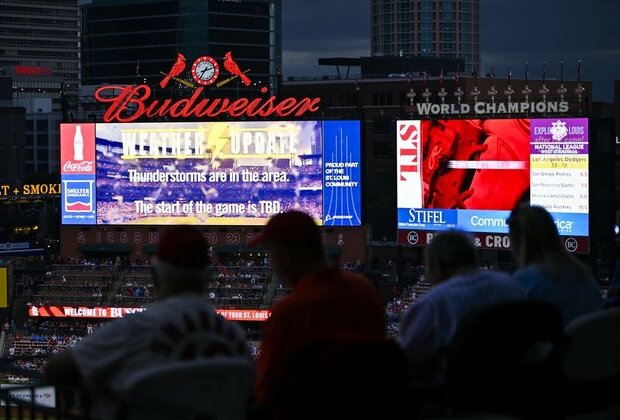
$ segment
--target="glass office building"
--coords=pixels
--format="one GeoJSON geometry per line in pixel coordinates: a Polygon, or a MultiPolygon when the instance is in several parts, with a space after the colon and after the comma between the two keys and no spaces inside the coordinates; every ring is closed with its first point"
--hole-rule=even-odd
{"type": "Polygon", "coordinates": [[[13,77],[13,89],[15,99],[30,98],[48,98],[52,100],[52,110],[59,111],[63,108],[61,92],[66,95],[65,100],[72,103],[77,100],[79,81],[79,48],[78,39],[79,21],[77,0],[0,0],[0,75],[13,77]]]}
{"type": "MultiPolygon", "coordinates": [[[[249,70],[252,80],[275,87],[281,53],[281,0],[92,0],[81,2],[82,24],[81,34],[82,52],[82,85],[147,83],[155,86],[162,78],[161,72],[168,73],[179,52],[186,56],[186,73],[196,58],[206,55],[213,57],[222,66],[224,54],[231,50],[235,60],[243,70],[249,70]]],[[[221,88],[229,96],[244,95],[245,86],[235,81],[221,88]]],[[[223,75],[229,75],[224,69],[219,68],[223,75]]]]}
{"type": "Polygon", "coordinates": [[[465,63],[464,72],[469,73],[475,70],[480,64],[479,39],[479,0],[371,0],[371,31],[372,35],[371,52],[373,56],[413,56],[451,58],[463,58],[465,63]]]}

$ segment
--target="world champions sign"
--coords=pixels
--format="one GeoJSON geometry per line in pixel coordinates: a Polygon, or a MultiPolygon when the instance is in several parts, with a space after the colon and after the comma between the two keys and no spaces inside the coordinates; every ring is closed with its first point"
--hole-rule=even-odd
{"type": "Polygon", "coordinates": [[[480,101],[472,105],[464,103],[456,104],[416,103],[418,115],[425,116],[450,115],[466,115],[473,114],[477,115],[498,114],[519,114],[536,113],[543,114],[547,113],[554,114],[564,114],[569,112],[569,103],[566,101],[542,102],[484,102],[480,101]]]}
{"type": "Polygon", "coordinates": [[[433,86],[428,85],[426,72],[416,94],[415,85],[411,84],[405,96],[408,100],[406,110],[412,119],[414,115],[422,118],[453,117],[500,118],[521,116],[527,118],[537,115],[545,116],[584,115],[588,110],[588,90],[581,81],[581,63],[579,63],[576,83],[564,81],[563,63],[561,63],[559,80],[547,81],[546,63],[543,63],[542,79],[530,82],[528,63],[525,63],[525,72],[522,86],[516,86],[522,82],[512,80],[512,66],[508,66],[507,79],[495,81],[495,70],[493,65],[486,79],[478,80],[477,69],[473,74],[473,79],[465,77],[463,86],[457,71],[454,76],[454,84],[452,88],[444,84],[443,70],[441,71],[437,84],[433,86]]]}

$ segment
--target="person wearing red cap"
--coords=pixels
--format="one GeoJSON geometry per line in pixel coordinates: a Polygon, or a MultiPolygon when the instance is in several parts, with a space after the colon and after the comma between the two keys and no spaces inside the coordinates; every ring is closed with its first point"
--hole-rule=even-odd
{"type": "MultiPolygon", "coordinates": [[[[52,356],[45,368],[45,376],[53,384],[85,385],[92,389],[122,393],[126,386],[127,379],[135,372],[178,360],[187,360],[217,356],[249,357],[244,334],[240,327],[218,315],[203,295],[209,272],[209,245],[200,232],[188,226],[171,228],[163,235],[156,255],[152,259],[152,274],[158,301],[142,312],[130,315],[110,323],[85,339],[74,347],[52,356]]],[[[120,405],[118,401],[111,401],[98,397],[94,401],[93,418],[116,418],[120,405]]]]}
{"type": "Polygon", "coordinates": [[[363,339],[385,338],[385,321],[383,309],[378,294],[372,284],[361,275],[341,270],[328,264],[323,248],[319,229],[310,215],[297,211],[289,211],[273,216],[263,230],[251,244],[262,244],[266,245],[274,276],[293,290],[290,296],[273,306],[271,316],[264,326],[263,340],[258,362],[256,397],[261,409],[277,413],[277,397],[282,387],[282,383],[290,357],[310,344],[334,338],[363,339]]]}

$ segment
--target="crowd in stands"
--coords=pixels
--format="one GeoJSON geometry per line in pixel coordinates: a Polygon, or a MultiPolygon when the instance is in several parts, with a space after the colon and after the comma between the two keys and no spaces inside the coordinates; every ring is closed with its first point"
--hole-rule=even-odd
{"type": "MultiPolygon", "coordinates": [[[[55,260],[43,277],[37,281],[32,277],[22,283],[29,288],[35,288],[30,302],[39,305],[52,305],[73,304],[81,306],[100,306],[104,303],[119,307],[148,305],[155,298],[149,260],[134,259],[129,266],[123,265],[116,259],[101,259],[77,257],[71,257],[64,260],[55,260]],[[122,273],[120,285],[115,283],[118,273],[122,273]],[[111,292],[113,297],[104,302],[111,292]]],[[[271,270],[265,254],[225,254],[218,256],[211,267],[211,280],[208,284],[206,296],[216,307],[230,309],[259,307],[271,278],[271,270]]],[[[45,356],[76,343],[84,336],[96,330],[107,321],[91,321],[64,319],[42,319],[30,318],[13,337],[13,344],[7,349],[7,354],[14,359],[17,366],[28,369],[40,370],[45,356]]],[[[260,351],[260,329],[251,328],[246,331],[252,356],[257,357],[260,351]]],[[[275,289],[274,303],[291,294],[291,289],[279,283],[275,289]]],[[[360,260],[343,262],[343,269],[355,271],[360,270],[360,260]]],[[[397,325],[397,319],[391,316],[394,307],[391,302],[387,308],[388,319],[393,319],[397,325]]],[[[19,382],[21,377],[17,375],[14,382],[19,382]]]]}
{"type": "MultiPolygon", "coordinates": [[[[432,266],[410,266],[405,269],[416,277],[412,284],[396,284],[392,295],[385,303],[386,334],[403,342],[403,337],[408,337],[410,347],[419,347],[420,337],[411,327],[415,318],[419,324],[420,314],[438,314],[438,318],[446,315],[446,302],[463,310],[462,314],[451,313],[450,336],[440,346],[443,352],[455,335],[457,322],[465,319],[463,314],[476,310],[469,293],[481,284],[480,279],[487,279],[490,287],[474,295],[478,299],[497,292],[497,281],[510,282],[510,287],[518,292],[506,297],[493,296],[495,303],[486,302],[481,306],[494,304],[498,302],[541,299],[556,305],[561,312],[563,326],[575,319],[603,308],[603,300],[608,297],[607,288],[597,284],[585,266],[561,249],[550,247],[533,256],[528,254],[531,244],[515,251],[519,271],[512,275],[496,273],[501,267],[495,263],[478,264],[474,248],[460,247],[472,253],[472,258],[454,265],[450,259],[459,252],[445,252],[441,240],[456,242],[443,233],[429,248],[436,247],[432,266]],[[556,285],[548,279],[560,272],[559,281],[572,274],[574,282],[569,284],[573,290],[552,290],[556,285]],[[457,289],[459,283],[468,284],[466,288],[457,289]],[[581,300],[576,305],[574,296],[579,296],[581,300]],[[460,302],[455,296],[467,296],[460,302]]],[[[119,306],[146,305],[156,297],[148,261],[137,261],[129,267],[122,267],[118,260],[99,261],[76,259],[65,265],[55,265],[39,280],[23,277],[19,280],[24,289],[33,289],[32,302],[51,304],[78,301],[82,304],[95,305],[109,304],[119,306]]],[[[259,308],[272,284],[270,265],[264,255],[253,256],[234,254],[218,258],[210,268],[210,280],[207,284],[206,296],[216,307],[237,308],[249,307],[259,308]]],[[[94,333],[100,326],[101,322],[65,320],[29,320],[19,331],[14,333],[7,351],[17,366],[26,369],[39,370],[45,357],[80,342],[83,336],[94,333]]],[[[244,331],[250,353],[255,359],[260,356],[261,332],[253,326],[244,331]]],[[[280,283],[272,287],[273,299],[269,304],[276,304],[290,294],[292,288],[280,283]]],[[[353,271],[360,270],[362,264],[358,261],[345,261],[341,268],[353,271]]],[[[24,379],[18,375],[11,375],[8,379],[18,383],[24,379]]],[[[15,330],[14,326],[8,325],[2,329],[10,332],[15,330]]],[[[516,229],[517,220],[513,217],[511,229],[516,229]]],[[[404,352],[410,352],[410,348],[404,343],[404,352]]],[[[515,248],[520,245],[519,240],[514,240],[515,248]]],[[[544,215],[537,215],[538,220],[542,220],[544,215]]],[[[544,233],[543,228],[535,230],[544,233]]]]}
{"type": "Polygon", "coordinates": [[[13,338],[13,343],[9,348],[9,355],[15,358],[33,356],[45,356],[63,349],[69,346],[73,346],[80,340],[82,336],[76,334],[66,335],[58,333],[54,333],[47,335],[36,333],[32,333],[29,335],[16,334],[13,338]]]}
{"type": "MultiPolygon", "coordinates": [[[[30,304],[38,305],[111,306],[146,306],[156,298],[148,259],[136,259],[129,261],[108,258],[104,259],[70,257],[63,260],[54,260],[54,264],[49,265],[46,273],[39,278],[29,274],[19,274],[16,283],[17,294],[27,296],[30,304]]],[[[255,254],[251,255],[225,254],[217,257],[210,269],[212,278],[205,294],[215,305],[230,309],[258,307],[262,302],[266,287],[271,278],[271,272],[265,255],[255,254]]]]}
{"type": "MultiPolygon", "coordinates": [[[[51,354],[77,344],[83,337],[96,331],[108,320],[57,319],[43,319],[31,318],[26,320],[19,331],[15,331],[15,327],[10,324],[3,326],[4,330],[13,333],[6,351],[7,355],[13,362],[15,366],[27,370],[40,371],[47,357],[51,354]]],[[[28,380],[24,375],[12,374],[7,379],[13,383],[24,383],[28,380]]]]}
{"type": "Polygon", "coordinates": [[[391,337],[398,338],[398,328],[402,315],[407,308],[428,292],[431,288],[431,283],[427,281],[425,275],[421,272],[415,284],[404,287],[398,295],[386,303],[386,328],[388,333],[391,337]]]}
{"type": "Polygon", "coordinates": [[[354,261],[345,261],[342,267],[344,270],[357,271],[362,271],[363,266],[359,258],[354,261]]]}
{"type": "Polygon", "coordinates": [[[32,302],[38,305],[67,305],[100,306],[105,302],[106,294],[111,287],[114,279],[114,266],[92,261],[82,261],[82,265],[75,264],[61,265],[52,265],[42,279],[33,286],[32,302]]]}
{"type": "MultiPolygon", "coordinates": [[[[29,298],[28,304],[42,305],[107,306],[127,307],[148,305],[155,299],[149,259],[134,259],[128,264],[118,258],[96,258],[70,257],[65,259],[54,258],[41,278],[36,278],[31,275],[19,275],[17,282],[20,294],[26,294],[29,298]]],[[[73,345],[108,321],[71,319],[44,319],[30,318],[17,330],[13,322],[7,322],[2,328],[12,335],[12,342],[6,349],[6,355],[13,359],[15,366],[25,369],[39,371],[48,355],[73,345]]],[[[226,254],[218,256],[211,267],[211,278],[205,296],[217,307],[228,309],[257,308],[261,305],[266,288],[271,278],[271,271],[265,254],[226,254]]],[[[260,347],[260,329],[248,328],[247,332],[250,352],[257,358],[260,347]]],[[[27,382],[26,377],[12,373],[7,379],[14,383],[27,382]]],[[[28,258],[14,258],[21,264],[27,264],[28,258]]]]}
{"type": "MultiPolygon", "coordinates": [[[[15,332],[14,327],[5,326],[3,327],[7,332],[11,332],[11,340],[3,356],[11,361],[14,367],[20,368],[26,371],[41,372],[47,358],[52,354],[73,346],[80,342],[84,337],[95,332],[104,325],[110,322],[110,320],[56,319],[41,319],[31,318],[24,323],[19,331],[15,332]]],[[[248,349],[255,360],[260,352],[260,327],[250,323],[244,327],[244,331],[248,341],[248,349]]],[[[25,371],[23,374],[11,373],[4,375],[0,373],[0,377],[8,383],[20,384],[29,382],[28,376],[25,371]]]]}
{"type": "Polygon", "coordinates": [[[52,335],[57,333],[65,335],[73,335],[82,336],[93,333],[96,330],[109,321],[96,319],[90,320],[65,318],[57,319],[31,318],[24,323],[22,329],[25,333],[32,332],[47,335],[52,335]]]}
{"type": "MultiPolygon", "coordinates": [[[[17,293],[31,292],[31,303],[38,305],[64,305],[97,306],[105,305],[123,307],[130,306],[146,306],[155,299],[149,259],[133,259],[130,264],[122,264],[120,258],[94,258],[70,257],[63,260],[55,259],[44,277],[37,280],[32,275],[20,274],[16,282],[17,293]]],[[[262,303],[271,275],[269,264],[265,254],[225,254],[217,256],[211,268],[211,278],[205,295],[215,306],[229,309],[242,308],[258,308],[262,303]]],[[[387,329],[391,335],[395,335],[401,314],[408,305],[414,302],[430,288],[430,284],[424,280],[424,266],[407,262],[406,273],[413,273],[415,284],[398,290],[386,299],[386,309],[387,329]]],[[[277,303],[289,295],[291,290],[279,283],[275,288],[273,299],[268,304],[277,303]]],[[[344,270],[359,271],[362,265],[359,260],[341,263],[344,270]]],[[[496,270],[500,267],[495,263],[486,263],[481,266],[481,270],[496,270]]],[[[607,297],[607,282],[600,282],[600,292],[603,299],[607,297]]],[[[32,256],[21,259],[14,259],[21,264],[26,263],[32,256]]],[[[390,260],[386,269],[394,268],[396,261],[390,260]]]]}
{"type": "MultiPolygon", "coordinates": [[[[77,333],[77,331],[71,334],[64,334],[58,331],[50,332],[46,334],[42,332],[29,332],[26,328],[23,333],[15,333],[12,337],[12,342],[8,348],[6,356],[10,359],[14,367],[29,371],[41,372],[44,364],[49,355],[63,350],[76,344],[81,340],[84,334],[77,333]]],[[[15,373],[8,375],[5,379],[12,383],[24,383],[28,382],[28,376],[25,371],[22,375],[15,373]]]]}

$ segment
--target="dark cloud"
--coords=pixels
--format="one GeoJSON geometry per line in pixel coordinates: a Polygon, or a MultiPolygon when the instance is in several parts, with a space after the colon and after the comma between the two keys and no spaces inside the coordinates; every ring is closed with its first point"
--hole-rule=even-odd
{"type": "Polygon", "coordinates": [[[321,45],[328,48],[337,48],[341,39],[356,40],[363,47],[370,49],[370,0],[282,0],[283,21],[282,25],[284,46],[306,47],[310,45],[321,45]]]}
{"type": "MultiPolygon", "coordinates": [[[[564,61],[564,73],[566,78],[576,79],[578,63],[581,59],[582,79],[593,81],[594,100],[613,101],[613,80],[620,78],[620,44],[616,29],[620,7],[618,0],[600,0],[585,2],[581,0],[521,0],[517,2],[506,0],[481,0],[481,46],[483,67],[487,70],[492,64],[496,64],[496,73],[502,75],[500,68],[506,68],[508,63],[512,63],[514,67],[523,69],[525,61],[530,63],[530,72],[533,77],[540,77],[542,70],[542,62],[547,61],[547,77],[560,77],[560,62],[564,61]]],[[[513,70],[513,74],[520,74],[513,70]]]]}
{"type": "Polygon", "coordinates": [[[310,75],[328,74],[332,72],[331,68],[318,67],[318,58],[339,56],[346,57],[357,57],[370,55],[370,0],[282,0],[283,70],[285,75],[305,76],[310,75]]]}
{"type": "Polygon", "coordinates": [[[482,40],[485,52],[492,53],[499,51],[530,52],[547,52],[559,50],[580,52],[594,48],[619,48],[618,37],[614,35],[617,24],[617,14],[620,10],[620,3],[616,0],[595,0],[587,2],[580,0],[520,0],[516,2],[512,0],[481,0],[480,10],[481,14],[482,40]]]}
{"type": "MultiPolygon", "coordinates": [[[[548,77],[559,77],[560,62],[565,61],[565,78],[575,79],[578,60],[582,60],[582,79],[594,81],[594,100],[611,101],[613,96],[613,80],[620,79],[620,38],[616,30],[620,6],[620,0],[593,0],[586,2],[580,0],[480,0],[481,49],[483,70],[488,70],[492,64],[496,64],[496,73],[501,75],[507,71],[508,63],[512,64],[514,76],[519,76],[524,70],[524,63],[529,61],[531,77],[539,77],[542,71],[542,62],[547,61],[548,77]]],[[[353,57],[370,54],[370,0],[282,0],[283,26],[283,66],[285,75],[316,75],[333,73],[334,69],[318,67],[316,60],[320,57],[340,56],[353,57]]]]}

